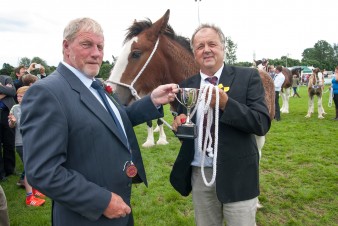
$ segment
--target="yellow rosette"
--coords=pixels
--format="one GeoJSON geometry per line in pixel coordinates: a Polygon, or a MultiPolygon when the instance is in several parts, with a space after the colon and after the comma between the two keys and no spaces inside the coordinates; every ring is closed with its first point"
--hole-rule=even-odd
{"type": "Polygon", "coordinates": [[[223,92],[228,92],[230,88],[231,87],[224,87],[223,84],[219,84],[218,87],[223,90],[225,91],[223,92]]]}

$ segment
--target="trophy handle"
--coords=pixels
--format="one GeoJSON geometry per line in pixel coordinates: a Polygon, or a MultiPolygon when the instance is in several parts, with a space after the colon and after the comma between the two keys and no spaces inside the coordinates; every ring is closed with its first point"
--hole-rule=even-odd
{"type": "MultiPolygon", "coordinates": [[[[176,94],[175,92],[174,94],[176,99],[180,104],[184,106],[184,105],[179,99],[176,94]]],[[[179,84],[178,86],[177,84],[177,88],[180,90],[179,84]]]]}
{"type": "Polygon", "coordinates": [[[184,104],[178,99],[180,98],[177,98],[176,92],[175,94],[174,94],[176,99],[180,104],[184,106],[184,104]]]}

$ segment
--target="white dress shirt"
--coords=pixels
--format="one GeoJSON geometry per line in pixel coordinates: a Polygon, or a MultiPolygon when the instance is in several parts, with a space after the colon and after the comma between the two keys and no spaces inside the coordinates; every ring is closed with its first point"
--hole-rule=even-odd
{"type": "Polygon", "coordinates": [[[281,91],[281,88],[285,80],[285,77],[281,71],[280,73],[276,74],[274,80],[275,91],[281,91]]]}

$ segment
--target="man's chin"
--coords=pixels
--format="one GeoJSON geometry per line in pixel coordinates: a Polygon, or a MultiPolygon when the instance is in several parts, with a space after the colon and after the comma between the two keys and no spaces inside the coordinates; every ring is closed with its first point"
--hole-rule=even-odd
{"type": "Polygon", "coordinates": [[[215,66],[215,62],[212,60],[208,61],[205,61],[204,63],[204,67],[209,68],[213,68],[215,66]]]}
{"type": "Polygon", "coordinates": [[[85,68],[85,74],[91,77],[96,77],[94,76],[98,75],[100,69],[97,65],[96,67],[85,68]]]}

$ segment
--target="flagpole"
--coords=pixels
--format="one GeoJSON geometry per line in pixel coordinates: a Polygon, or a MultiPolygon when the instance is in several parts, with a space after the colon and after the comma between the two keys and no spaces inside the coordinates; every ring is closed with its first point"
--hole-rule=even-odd
{"type": "Polygon", "coordinates": [[[199,6],[199,2],[202,0],[200,0],[195,0],[195,3],[197,1],[198,5],[198,23],[200,26],[200,17],[199,6]]]}

